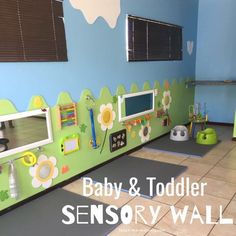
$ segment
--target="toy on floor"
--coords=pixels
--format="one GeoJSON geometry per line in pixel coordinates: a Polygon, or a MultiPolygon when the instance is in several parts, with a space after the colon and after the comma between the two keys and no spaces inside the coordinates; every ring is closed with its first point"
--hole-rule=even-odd
{"type": "Polygon", "coordinates": [[[196,105],[191,105],[189,108],[189,115],[190,127],[189,132],[192,137],[195,137],[195,129],[197,124],[201,124],[201,128],[202,130],[206,129],[206,124],[208,120],[207,107],[205,102],[204,104],[203,113],[201,110],[201,104],[199,103],[194,104],[196,105]]]}
{"type": "Polygon", "coordinates": [[[217,143],[218,142],[218,138],[216,132],[213,128],[208,128],[202,131],[200,131],[197,133],[197,137],[196,141],[198,144],[205,145],[213,145],[217,143]]]}
{"type": "Polygon", "coordinates": [[[189,135],[187,127],[179,125],[180,126],[175,126],[171,131],[170,135],[170,139],[174,141],[185,141],[189,140],[189,135]]]}

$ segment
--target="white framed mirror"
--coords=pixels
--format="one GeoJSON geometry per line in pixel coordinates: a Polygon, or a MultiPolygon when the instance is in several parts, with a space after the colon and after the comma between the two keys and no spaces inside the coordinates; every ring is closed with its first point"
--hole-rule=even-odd
{"type": "Polygon", "coordinates": [[[155,106],[155,94],[158,92],[155,90],[146,90],[148,91],[143,91],[134,93],[126,94],[118,96],[118,104],[119,122],[122,122],[127,120],[136,118],[149,113],[154,112],[155,106]]]}
{"type": "Polygon", "coordinates": [[[44,108],[46,109],[41,109],[30,111],[15,113],[13,114],[0,116],[0,158],[2,158],[18,153],[22,152],[42,146],[53,142],[52,128],[49,108],[44,108]]]}

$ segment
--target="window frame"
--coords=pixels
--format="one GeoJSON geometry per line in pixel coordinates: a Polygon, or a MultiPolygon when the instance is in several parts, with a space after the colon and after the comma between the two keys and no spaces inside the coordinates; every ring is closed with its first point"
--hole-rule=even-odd
{"type": "MultiPolygon", "coordinates": [[[[127,62],[149,61],[182,61],[183,59],[183,27],[178,25],[161,21],[144,18],[127,14],[126,17],[126,56],[127,62]],[[171,29],[176,29],[180,30],[179,46],[180,47],[176,49],[180,51],[178,56],[175,55],[179,53],[177,53],[168,58],[153,58],[151,59],[148,57],[149,53],[149,47],[148,49],[149,43],[149,36],[147,31],[148,27],[148,23],[153,23],[169,27],[169,31],[171,29]],[[132,31],[130,34],[130,28],[129,24],[130,24],[129,20],[132,20],[130,19],[136,20],[145,22],[147,24],[146,29],[146,46],[147,44],[146,53],[146,58],[138,59],[137,60],[134,55],[131,59],[130,55],[131,51],[134,54],[135,49],[134,48],[130,49],[130,44],[135,41],[133,37],[134,37],[134,26],[132,27],[132,31]],[[132,39],[129,38],[132,37],[132,39]]],[[[169,42],[170,46],[173,43],[169,42]]],[[[169,32],[170,35],[173,32],[169,32]]]]}
{"type": "Polygon", "coordinates": [[[41,0],[33,1],[27,0],[23,1],[15,0],[8,1],[4,0],[0,5],[2,8],[0,19],[4,22],[8,21],[9,24],[0,23],[0,28],[3,35],[0,39],[0,63],[3,62],[64,62],[68,61],[68,57],[64,19],[63,0],[49,0],[39,1],[41,0]]]}

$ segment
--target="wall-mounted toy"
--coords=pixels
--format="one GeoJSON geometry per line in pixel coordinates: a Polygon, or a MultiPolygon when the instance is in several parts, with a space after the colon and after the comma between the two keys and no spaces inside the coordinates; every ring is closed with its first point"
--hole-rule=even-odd
{"type": "Polygon", "coordinates": [[[109,141],[110,139],[110,151],[113,152],[126,146],[127,144],[127,142],[126,129],[123,129],[123,130],[110,134],[109,141]]]}
{"type": "Polygon", "coordinates": [[[90,122],[91,126],[92,140],[91,138],[90,143],[93,149],[96,149],[100,146],[97,144],[96,129],[95,131],[94,115],[93,107],[95,106],[95,100],[92,96],[88,95],[86,97],[87,109],[89,112],[90,122]]]}
{"type": "Polygon", "coordinates": [[[21,160],[23,164],[24,165],[28,167],[35,165],[37,161],[37,159],[34,153],[28,151],[28,152],[23,153],[22,158],[21,156],[21,160]]]}
{"type": "Polygon", "coordinates": [[[76,103],[70,103],[72,104],[63,105],[59,105],[57,106],[58,116],[58,125],[60,129],[71,126],[77,126],[78,124],[77,118],[77,114],[76,103]]]}
{"type": "Polygon", "coordinates": [[[171,93],[169,89],[169,85],[168,81],[166,81],[164,87],[165,87],[165,91],[163,92],[163,96],[161,102],[159,100],[157,107],[158,105],[158,110],[156,112],[156,118],[158,118],[162,119],[162,126],[165,127],[170,125],[171,121],[169,113],[169,111],[172,101],[171,93]]]}
{"type": "Polygon", "coordinates": [[[17,173],[15,165],[13,161],[10,161],[9,164],[9,170],[8,174],[9,180],[9,185],[10,197],[16,199],[16,201],[19,197],[19,189],[18,182],[17,173]]]}
{"type": "Polygon", "coordinates": [[[202,130],[206,129],[206,124],[208,120],[207,107],[206,103],[204,103],[203,110],[200,103],[197,103],[194,105],[189,106],[189,121],[191,122],[190,125],[189,133],[190,133],[192,137],[195,137],[195,128],[197,124],[200,124],[202,130]]]}
{"type": "Polygon", "coordinates": [[[78,134],[74,134],[69,136],[68,136],[62,139],[60,149],[61,147],[61,152],[65,155],[75,152],[79,150],[79,136],[78,134]]]}
{"type": "Polygon", "coordinates": [[[129,133],[131,132],[133,127],[139,125],[145,125],[150,119],[151,121],[152,116],[149,114],[145,115],[144,117],[135,119],[133,120],[128,121],[124,122],[123,121],[123,126],[124,124],[126,128],[129,133]]]}
{"type": "Polygon", "coordinates": [[[165,127],[169,126],[171,124],[171,120],[169,115],[167,114],[164,118],[163,116],[162,122],[162,126],[165,127]]]}
{"type": "Polygon", "coordinates": [[[94,118],[93,109],[91,108],[89,109],[90,119],[91,124],[92,138],[92,146],[94,149],[98,148],[96,137],[96,133],[95,129],[94,118]]]}
{"type": "Polygon", "coordinates": [[[156,113],[156,118],[163,118],[166,114],[166,113],[162,107],[161,109],[157,110],[156,113]]]}
{"type": "Polygon", "coordinates": [[[156,118],[158,118],[162,119],[162,126],[165,127],[170,125],[171,121],[168,111],[167,109],[166,112],[163,108],[156,111],[156,118]]]}

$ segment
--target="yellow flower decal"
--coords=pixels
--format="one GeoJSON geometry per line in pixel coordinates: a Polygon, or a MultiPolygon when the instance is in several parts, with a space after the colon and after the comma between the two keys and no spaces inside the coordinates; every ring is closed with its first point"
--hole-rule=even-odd
{"type": "Polygon", "coordinates": [[[172,101],[171,94],[170,96],[170,91],[168,90],[169,91],[164,91],[162,101],[162,103],[164,111],[168,110],[170,109],[170,105],[172,101]]]}
{"type": "Polygon", "coordinates": [[[104,132],[105,131],[108,129],[112,129],[113,125],[113,121],[115,120],[116,115],[114,111],[113,112],[113,107],[111,103],[106,104],[108,105],[102,104],[100,107],[100,113],[97,118],[98,122],[101,124],[101,128],[104,132]]]}
{"type": "Polygon", "coordinates": [[[40,155],[39,157],[36,165],[32,167],[30,167],[29,172],[30,174],[33,178],[32,182],[32,186],[35,188],[40,188],[38,187],[42,186],[45,188],[49,188],[52,184],[52,180],[56,178],[58,175],[58,169],[56,166],[57,161],[55,157],[49,157],[48,159],[46,155],[40,155]]]}

